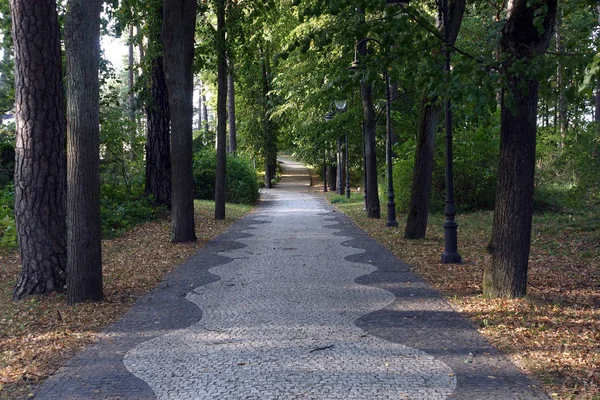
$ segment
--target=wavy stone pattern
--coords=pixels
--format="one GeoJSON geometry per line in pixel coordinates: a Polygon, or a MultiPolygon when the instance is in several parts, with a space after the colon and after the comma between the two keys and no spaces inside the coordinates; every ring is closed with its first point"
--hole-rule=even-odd
{"type": "Polygon", "coordinates": [[[371,336],[355,326],[354,321],[361,316],[385,307],[395,299],[388,291],[353,283],[357,277],[373,272],[374,266],[345,261],[345,257],[364,252],[342,245],[347,238],[331,235],[322,203],[308,194],[276,191],[266,202],[272,203],[253,216],[255,224],[247,231],[253,235],[239,241],[247,247],[221,254],[232,259],[230,263],[212,268],[211,272],[222,277],[219,281],[192,290],[186,297],[203,311],[202,319],[192,326],[145,342],[129,351],[124,358],[126,368],[147,383],[160,399],[393,399],[442,399],[451,394],[456,386],[456,378],[448,366],[422,351],[371,336]]]}

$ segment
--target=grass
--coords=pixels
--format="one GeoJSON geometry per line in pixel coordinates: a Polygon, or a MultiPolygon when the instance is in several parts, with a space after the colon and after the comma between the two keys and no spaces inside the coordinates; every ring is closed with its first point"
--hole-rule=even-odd
{"type": "Polygon", "coordinates": [[[521,299],[485,299],[482,295],[483,267],[489,260],[485,249],[490,237],[493,212],[483,211],[457,214],[459,247],[464,263],[457,265],[440,264],[440,258],[444,245],[442,225],[445,217],[440,214],[430,215],[426,238],[419,240],[405,240],[403,235],[406,218],[402,213],[398,215],[399,229],[386,228],[386,208],[382,206],[382,219],[368,219],[363,209],[363,196],[356,194],[349,200],[328,192],[327,198],[368,233],[411,266],[412,270],[420,275],[445,296],[452,306],[463,315],[495,346],[503,352],[521,369],[543,385],[545,389],[553,398],[568,399],[600,399],[600,215],[594,210],[573,214],[547,213],[534,215],[527,296],[521,299]]]}
{"type": "Polygon", "coordinates": [[[32,396],[33,386],[42,382],[82,348],[93,341],[99,331],[125,314],[138,298],[150,290],[178,265],[184,262],[209,240],[223,232],[234,222],[251,211],[251,206],[227,204],[225,221],[214,221],[214,201],[195,201],[197,243],[175,244],[170,243],[170,222],[165,219],[139,225],[120,237],[103,241],[103,276],[105,301],[97,303],[88,303],[67,307],[64,295],[33,296],[16,303],[11,301],[12,289],[19,271],[19,263],[17,251],[0,250],[0,400],[20,399],[32,396]]]}

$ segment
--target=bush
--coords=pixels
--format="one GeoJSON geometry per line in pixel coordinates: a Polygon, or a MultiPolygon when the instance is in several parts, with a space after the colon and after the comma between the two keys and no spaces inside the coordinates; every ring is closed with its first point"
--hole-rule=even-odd
{"type": "Polygon", "coordinates": [[[12,248],[17,246],[17,236],[14,215],[14,189],[12,186],[8,186],[0,191],[0,247],[12,248]]]}
{"type": "MultiPolygon", "coordinates": [[[[453,144],[454,156],[454,184],[456,205],[461,211],[470,210],[493,209],[495,198],[497,171],[497,163],[499,151],[499,139],[481,129],[474,132],[458,132],[453,144]]],[[[399,212],[406,212],[409,206],[413,174],[415,151],[415,142],[411,140],[395,147],[395,152],[398,156],[393,165],[395,201],[399,212]]],[[[441,133],[437,139],[432,180],[430,203],[430,212],[443,212],[445,204],[445,145],[444,138],[441,133]]],[[[381,200],[387,202],[387,186],[385,177],[381,177],[379,182],[381,200]]]]}
{"type": "MultiPolygon", "coordinates": [[[[259,199],[259,187],[254,167],[252,161],[247,157],[240,155],[234,157],[228,154],[227,159],[226,182],[226,200],[231,203],[246,204],[253,204],[259,199]]],[[[214,149],[206,148],[194,154],[194,197],[198,199],[214,200],[214,196],[216,173],[216,153],[214,149]]]]}
{"type": "Polygon", "coordinates": [[[113,237],[120,234],[138,224],[144,222],[152,220],[156,217],[161,209],[152,205],[150,199],[146,196],[141,187],[129,191],[126,187],[103,184],[101,188],[101,216],[102,234],[104,238],[113,237]]]}

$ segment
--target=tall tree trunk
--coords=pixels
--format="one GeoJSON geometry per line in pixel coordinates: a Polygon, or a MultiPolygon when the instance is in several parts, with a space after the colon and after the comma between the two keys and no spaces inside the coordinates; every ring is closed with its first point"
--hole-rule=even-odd
{"type": "Polygon", "coordinates": [[[229,152],[236,155],[237,147],[236,117],[235,112],[235,83],[233,66],[233,59],[231,58],[228,60],[230,61],[227,87],[228,89],[228,111],[227,113],[229,121],[229,152]]]}
{"type": "Polygon", "coordinates": [[[200,132],[201,131],[203,126],[202,110],[203,102],[202,97],[203,99],[203,91],[202,82],[200,79],[199,86],[198,107],[198,123],[197,128],[200,132]]]}
{"type": "Polygon", "coordinates": [[[273,125],[270,119],[269,114],[270,70],[270,66],[268,62],[269,56],[266,50],[262,49],[260,50],[261,56],[262,80],[263,92],[263,137],[262,154],[265,161],[265,188],[272,188],[272,179],[275,179],[277,156],[277,148],[276,137],[273,125]]]}
{"type": "MultiPolygon", "coordinates": [[[[595,106],[594,121],[600,123],[600,77],[597,77],[596,80],[595,104],[595,106]]],[[[598,23],[600,26],[600,5],[596,6],[596,7],[598,19],[598,23]]]]}
{"type": "Polygon", "coordinates": [[[407,214],[407,221],[404,236],[408,239],[413,239],[424,238],[426,234],[432,177],[436,134],[441,108],[438,99],[430,100],[425,92],[422,100],[421,112],[419,120],[416,148],[416,154],[411,191],[410,204],[407,214]]]}
{"type": "Polygon", "coordinates": [[[156,203],[171,208],[171,171],[170,148],[170,116],[167,90],[164,73],[162,55],[153,61],[150,82],[150,89],[151,101],[146,107],[147,127],[145,191],[154,197],[156,203]]]}
{"type": "Polygon", "coordinates": [[[342,148],[342,141],[339,137],[337,140],[336,163],[336,181],[335,188],[332,188],[332,190],[336,191],[336,194],[341,195],[344,193],[343,190],[343,171],[342,148]]]}
{"type": "Polygon", "coordinates": [[[194,52],[194,39],[197,4],[196,0],[172,0],[164,2],[162,31],[163,43],[163,58],[168,94],[171,123],[171,199],[172,208],[171,229],[171,242],[190,242],[196,240],[194,216],[193,191],[193,173],[192,169],[193,155],[192,141],[193,121],[193,73],[192,68],[194,52]]]}
{"type": "MultiPolygon", "coordinates": [[[[568,128],[567,103],[565,81],[563,61],[561,57],[557,57],[557,77],[558,103],[558,116],[560,135],[559,147],[563,149],[568,128]]],[[[562,16],[560,10],[557,13],[555,33],[556,51],[559,53],[564,52],[562,34],[562,16]]]]}
{"type": "Polygon", "coordinates": [[[483,287],[485,297],[520,297],[526,294],[527,275],[531,238],[536,139],[538,91],[538,78],[530,73],[536,68],[526,67],[534,57],[539,56],[546,51],[553,32],[558,0],[547,0],[544,4],[547,9],[542,23],[543,33],[540,33],[534,23],[536,8],[527,6],[528,0],[510,0],[507,22],[503,29],[501,43],[502,51],[520,66],[504,68],[506,87],[502,94],[500,155],[499,161],[497,189],[491,240],[488,250],[491,254],[491,261],[485,264],[483,287]]]}
{"type": "MultiPolygon", "coordinates": [[[[147,124],[146,161],[145,172],[145,189],[146,193],[153,196],[157,204],[171,208],[171,173],[170,150],[170,118],[167,88],[164,73],[160,31],[153,31],[148,38],[148,47],[155,50],[149,54],[157,54],[151,62],[149,100],[145,102],[145,108],[147,124]]],[[[152,11],[152,19],[159,27],[162,23],[162,7],[153,6],[152,11]]]]}
{"type": "Polygon", "coordinates": [[[98,77],[100,54],[100,24],[101,0],[68,0],[65,24],[65,36],[67,84],[67,132],[68,188],[67,192],[68,262],[67,302],[71,304],[87,301],[98,301],[103,299],[102,284],[100,198],[99,140],[99,82],[98,77]]]}
{"type": "Polygon", "coordinates": [[[66,175],[64,106],[59,25],[55,0],[42,0],[35,2],[27,0],[11,0],[12,32],[14,38],[16,103],[16,160],[14,180],[15,188],[15,216],[22,268],[13,292],[13,299],[18,300],[28,295],[64,291],[66,281],[67,255],[66,232],[66,175]]]}
{"type": "Polygon", "coordinates": [[[327,170],[326,174],[327,182],[331,191],[336,191],[337,189],[337,170],[336,166],[335,166],[330,163],[327,166],[327,170]]]}
{"type": "Polygon", "coordinates": [[[135,108],[134,85],[134,43],[133,45],[134,29],[133,24],[131,24],[129,28],[129,34],[128,57],[128,79],[129,101],[128,107],[129,109],[129,116],[132,126],[135,126],[136,121],[135,116],[135,108]]]}
{"type": "Polygon", "coordinates": [[[217,57],[218,69],[217,78],[218,82],[217,105],[217,114],[218,118],[217,129],[217,153],[215,193],[215,219],[220,220],[225,219],[226,171],[226,132],[227,110],[227,69],[226,46],[225,7],[225,0],[217,0],[217,57]]]}
{"type": "MultiPolygon", "coordinates": [[[[413,180],[411,188],[411,195],[404,238],[411,239],[425,238],[428,217],[435,145],[437,127],[442,105],[437,98],[431,98],[424,94],[421,103],[421,110],[417,136],[417,144],[415,156],[415,164],[413,172],[413,180]]],[[[454,44],[461,26],[465,8],[466,0],[449,0],[448,24],[450,45],[454,44]]],[[[438,28],[443,36],[443,24],[438,20],[438,28]]],[[[442,71],[445,65],[440,62],[439,67],[442,71]]]]}

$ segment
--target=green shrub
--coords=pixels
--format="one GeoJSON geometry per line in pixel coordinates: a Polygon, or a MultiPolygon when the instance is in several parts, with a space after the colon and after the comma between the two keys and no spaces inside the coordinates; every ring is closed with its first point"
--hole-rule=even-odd
{"type": "Polygon", "coordinates": [[[124,186],[116,186],[107,184],[103,184],[101,188],[101,216],[102,234],[104,238],[109,238],[120,234],[138,224],[155,219],[161,209],[152,205],[150,199],[146,196],[141,187],[137,187],[130,191],[124,186]]]}
{"type": "MultiPolygon", "coordinates": [[[[228,154],[227,159],[226,182],[226,201],[231,203],[246,204],[253,204],[259,199],[259,187],[252,161],[249,158],[242,155],[234,156],[228,154]]],[[[194,197],[198,199],[214,200],[214,193],[216,174],[216,153],[214,149],[206,148],[194,154],[194,197]]]]}
{"type": "MultiPolygon", "coordinates": [[[[474,132],[458,132],[453,144],[454,156],[454,184],[456,205],[461,211],[470,210],[493,209],[495,198],[497,171],[497,163],[499,151],[499,139],[481,129],[474,132]]],[[[395,201],[399,212],[406,212],[409,206],[413,174],[415,151],[415,143],[412,139],[395,147],[396,158],[393,165],[395,201]]],[[[430,200],[430,212],[443,212],[445,204],[445,146],[443,134],[438,134],[434,162],[430,200]]],[[[387,182],[383,175],[379,181],[381,202],[387,202],[387,182]]]]}
{"type": "Polygon", "coordinates": [[[17,236],[14,215],[14,189],[12,186],[8,186],[0,191],[0,247],[12,248],[17,246],[17,236]]]}

